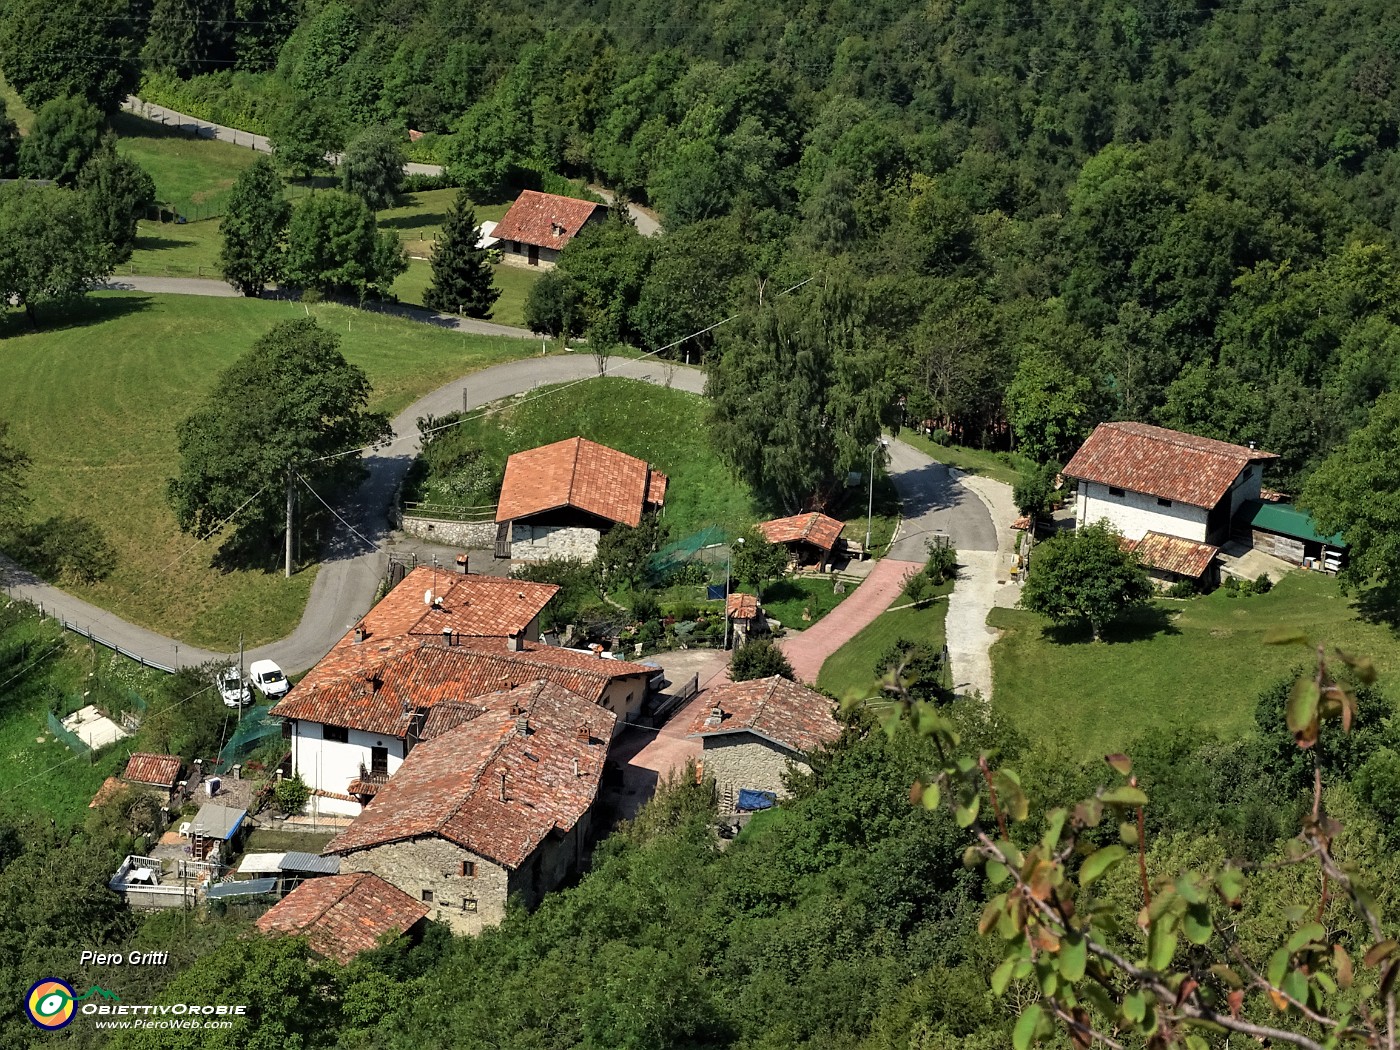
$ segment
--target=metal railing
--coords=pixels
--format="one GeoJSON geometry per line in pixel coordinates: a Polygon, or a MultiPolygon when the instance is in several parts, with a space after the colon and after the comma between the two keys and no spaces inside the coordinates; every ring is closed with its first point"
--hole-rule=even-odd
{"type": "Polygon", "coordinates": [[[482,506],[469,506],[407,501],[403,501],[400,508],[402,516],[457,521],[467,523],[479,523],[494,522],[496,513],[496,505],[482,506]]]}

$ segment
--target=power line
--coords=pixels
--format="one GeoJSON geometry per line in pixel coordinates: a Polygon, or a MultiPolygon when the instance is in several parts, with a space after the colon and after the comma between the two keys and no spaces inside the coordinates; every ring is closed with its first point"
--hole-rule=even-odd
{"type": "Polygon", "coordinates": [[[326,509],[352,533],[372,549],[377,552],[381,551],[380,546],[366,537],[343,517],[324,499],[320,495],[301,474],[294,471],[296,477],[326,509]]]}

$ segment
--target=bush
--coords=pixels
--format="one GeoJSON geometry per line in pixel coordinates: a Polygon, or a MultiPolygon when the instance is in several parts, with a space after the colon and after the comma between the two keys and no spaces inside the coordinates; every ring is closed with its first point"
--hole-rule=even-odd
{"type": "Polygon", "coordinates": [[[1045,464],[1040,466],[1022,470],[1013,489],[1013,501],[1019,512],[1032,518],[1046,514],[1050,511],[1054,495],[1056,491],[1055,480],[1059,472],[1058,467],[1054,464],[1045,464]]]}
{"type": "Polygon", "coordinates": [[[632,608],[632,615],[635,622],[643,622],[656,619],[660,616],[660,606],[653,594],[647,592],[641,592],[634,597],[632,608]]]}
{"type": "Polygon", "coordinates": [[[919,607],[923,605],[933,598],[934,584],[930,577],[924,572],[911,571],[905,580],[903,592],[910,601],[919,607]]]}
{"type": "Polygon", "coordinates": [[[682,600],[673,605],[670,614],[677,620],[694,620],[698,615],[698,608],[695,603],[689,600],[682,600]]]}
{"type": "Polygon", "coordinates": [[[98,526],[88,519],[60,514],[18,530],[8,539],[11,550],[16,559],[49,580],[67,577],[82,583],[95,583],[107,578],[116,567],[117,553],[98,526]]]}
{"type": "Polygon", "coordinates": [[[949,544],[942,544],[931,541],[926,545],[929,555],[923,573],[935,583],[942,583],[956,576],[957,562],[957,550],[949,544]]]}
{"type": "Polygon", "coordinates": [[[901,638],[886,649],[875,664],[875,673],[880,679],[897,674],[910,699],[931,702],[942,702],[952,699],[951,691],[944,686],[943,653],[929,644],[901,638]]]}
{"type": "Polygon", "coordinates": [[[291,777],[284,778],[275,785],[274,796],[277,807],[284,814],[289,816],[298,814],[302,812],[310,798],[310,789],[297,773],[291,777]]]}
{"type": "Polygon", "coordinates": [[[1269,592],[1272,588],[1273,584],[1271,578],[1266,574],[1261,573],[1253,582],[1251,586],[1251,592],[1255,594],[1264,594],[1269,592]]]}
{"type": "Polygon", "coordinates": [[[781,650],[774,642],[766,638],[753,638],[734,651],[730,666],[730,675],[734,683],[778,675],[793,681],[797,680],[793,668],[781,650]]]}
{"type": "Polygon", "coordinates": [[[1165,592],[1166,597],[1177,599],[1185,599],[1190,598],[1196,595],[1197,589],[1194,581],[1188,580],[1179,580],[1171,585],[1165,592]]]}

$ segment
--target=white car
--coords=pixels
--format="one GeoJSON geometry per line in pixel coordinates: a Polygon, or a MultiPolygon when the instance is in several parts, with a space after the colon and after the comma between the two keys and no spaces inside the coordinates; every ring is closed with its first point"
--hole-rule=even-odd
{"type": "Polygon", "coordinates": [[[276,699],[286,694],[290,688],[290,683],[276,663],[269,660],[262,660],[251,663],[250,674],[254,687],[267,697],[276,699]]]}
{"type": "Polygon", "coordinates": [[[228,666],[217,673],[216,684],[225,706],[232,708],[239,708],[252,702],[252,694],[238,667],[228,666]]]}

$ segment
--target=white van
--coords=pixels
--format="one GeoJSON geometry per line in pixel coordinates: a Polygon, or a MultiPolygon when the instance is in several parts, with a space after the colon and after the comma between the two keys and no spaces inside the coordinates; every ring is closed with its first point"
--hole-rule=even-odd
{"type": "Polygon", "coordinates": [[[269,660],[254,661],[250,666],[250,674],[253,686],[270,699],[284,696],[290,689],[290,683],[276,663],[269,660]]]}

